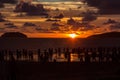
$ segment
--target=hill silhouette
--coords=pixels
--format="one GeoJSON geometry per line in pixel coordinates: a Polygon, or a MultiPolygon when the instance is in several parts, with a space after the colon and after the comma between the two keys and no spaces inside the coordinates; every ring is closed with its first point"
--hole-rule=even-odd
{"type": "Polygon", "coordinates": [[[90,36],[87,38],[97,38],[95,39],[100,38],[120,38],[120,32],[109,32],[107,33],[99,34],[90,36]]]}
{"type": "Polygon", "coordinates": [[[3,33],[5,34],[1,35],[1,38],[26,38],[28,37],[24,34],[19,32],[6,32],[8,33],[3,33]]]}

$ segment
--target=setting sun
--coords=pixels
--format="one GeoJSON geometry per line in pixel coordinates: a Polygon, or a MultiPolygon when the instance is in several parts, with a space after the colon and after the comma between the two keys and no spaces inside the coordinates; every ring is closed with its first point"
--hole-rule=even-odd
{"type": "Polygon", "coordinates": [[[74,33],[68,35],[72,38],[75,38],[77,35],[74,33]]]}

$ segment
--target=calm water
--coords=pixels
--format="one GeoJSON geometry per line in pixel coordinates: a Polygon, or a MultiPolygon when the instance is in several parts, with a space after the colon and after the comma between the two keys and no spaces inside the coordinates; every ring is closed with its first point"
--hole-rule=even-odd
{"type": "MultiPolygon", "coordinates": [[[[41,49],[41,53],[44,55],[45,54],[45,50],[49,51],[48,50],[49,48],[53,48],[53,52],[52,59],[49,60],[52,61],[57,60],[58,62],[61,61],[59,62],[65,61],[65,62],[69,60],[66,58],[65,57],[64,49],[67,50],[65,49],[69,48],[69,52],[72,54],[70,54],[71,58],[70,61],[72,62],[77,61],[81,61],[81,58],[83,62],[85,59],[85,52],[81,52],[80,54],[76,53],[77,52],[72,53],[72,49],[75,48],[86,48],[87,51],[87,48],[91,48],[95,49],[93,48],[103,47],[107,48],[120,47],[120,38],[105,38],[99,39],[101,38],[97,39],[79,39],[63,38],[26,38],[28,39],[22,38],[24,39],[20,38],[18,38],[14,39],[16,38],[11,39],[7,38],[6,39],[2,38],[0,38],[0,45],[1,43],[0,49],[13,51],[14,57],[15,59],[16,57],[16,49],[20,50],[22,51],[23,49],[32,50],[32,51],[34,55],[32,56],[34,61],[38,61],[38,54],[37,49],[41,49]],[[55,49],[57,49],[57,53],[56,51],[55,49]],[[60,50],[60,51],[58,50],[59,48],[60,50]]],[[[29,60],[29,58],[27,58],[21,57],[20,60],[29,60]]],[[[97,60],[98,60],[97,56],[96,59],[97,60]]],[[[8,60],[10,59],[8,58],[7,58],[8,60]]]]}

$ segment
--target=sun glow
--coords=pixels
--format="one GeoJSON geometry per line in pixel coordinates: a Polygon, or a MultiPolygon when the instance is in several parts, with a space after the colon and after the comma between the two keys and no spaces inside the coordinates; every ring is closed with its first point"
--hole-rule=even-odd
{"type": "Polygon", "coordinates": [[[72,38],[76,38],[78,36],[74,33],[68,35],[72,38]]]}

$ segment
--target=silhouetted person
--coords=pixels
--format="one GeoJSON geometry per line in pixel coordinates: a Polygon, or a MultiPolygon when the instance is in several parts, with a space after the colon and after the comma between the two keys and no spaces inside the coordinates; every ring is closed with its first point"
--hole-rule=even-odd
{"type": "Polygon", "coordinates": [[[114,62],[118,62],[118,57],[119,49],[118,51],[115,47],[112,51],[112,61],[114,62]]]}
{"type": "Polygon", "coordinates": [[[69,50],[69,48],[67,48],[66,51],[66,53],[68,61],[69,63],[71,60],[71,55],[69,54],[71,54],[69,50]]]}
{"type": "Polygon", "coordinates": [[[110,55],[111,57],[110,53],[110,49],[107,49],[106,54],[106,61],[109,62],[110,60],[110,55]]]}
{"type": "Polygon", "coordinates": [[[40,62],[44,62],[44,55],[42,53],[40,56],[40,62]]]}
{"type": "Polygon", "coordinates": [[[102,62],[103,60],[103,52],[102,48],[98,48],[98,52],[99,52],[98,56],[99,58],[99,62],[102,62]]]}
{"type": "Polygon", "coordinates": [[[66,48],[63,48],[63,52],[66,59],[67,57],[67,53],[66,48]]]}
{"type": "Polygon", "coordinates": [[[85,62],[88,63],[90,62],[90,57],[88,53],[88,50],[86,50],[85,53],[85,62]]]}
{"type": "Polygon", "coordinates": [[[113,55],[112,51],[113,47],[112,49],[111,47],[109,55],[109,59],[112,63],[112,55],[113,55]]]}
{"type": "Polygon", "coordinates": [[[16,52],[17,60],[20,60],[21,58],[21,51],[17,49],[16,52]]]}
{"type": "Polygon", "coordinates": [[[1,62],[4,61],[4,51],[2,51],[4,50],[0,51],[0,60],[1,62]]]}
{"type": "Polygon", "coordinates": [[[75,48],[72,49],[72,54],[75,53],[75,48]]]}
{"type": "Polygon", "coordinates": [[[57,62],[55,58],[53,61],[53,62],[57,62]]]}
{"type": "Polygon", "coordinates": [[[23,58],[26,60],[28,57],[28,51],[25,49],[23,49],[22,52],[23,58]]]}
{"type": "Polygon", "coordinates": [[[38,61],[42,60],[41,59],[41,50],[39,48],[37,52],[38,56],[38,61]]]}
{"type": "Polygon", "coordinates": [[[97,57],[96,51],[92,51],[92,56],[91,56],[93,61],[96,62],[96,55],[97,57]]]}
{"type": "Polygon", "coordinates": [[[118,60],[120,63],[120,48],[118,48],[118,60]]]}
{"type": "Polygon", "coordinates": [[[7,60],[6,55],[7,57],[7,50],[3,49],[5,50],[1,50],[0,53],[1,51],[1,57],[2,61],[7,60]]]}
{"type": "Polygon", "coordinates": [[[58,57],[57,53],[58,55],[58,51],[56,47],[54,50],[56,52],[54,52],[56,56],[56,59],[58,57]]]}
{"type": "Polygon", "coordinates": [[[9,60],[11,61],[15,61],[13,54],[13,51],[9,51],[9,60]]]}
{"type": "Polygon", "coordinates": [[[29,51],[29,60],[32,61],[33,59],[33,51],[29,51]]]}
{"type": "Polygon", "coordinates": [[[49,48],[48,51],[49,56],[50,60],[52,60],[53,52],[53,48],[49,48]]]}
{"type": "Polygon", "coordinates": [[[49,60],[49,56],[47,50],[44,50],[44,61],[42,62],[48,62],[49,60]]]}
{"type": "Polygon", "coordinates": [[[80,63],[81,62],[85,61],[83,59],[83,53],[82,55],[83,51],[83,50],[79,48],[78,49],[77,51],[78,57],[80,59],[80,63]]]}
{"type": "Polygon", "coordinates": [[[56,54],[58,53],[57,49],[56,48],[54,49],[56,54]]]}
{"type": "Polygon", "coordinates": [[[58,56],[61,56],[61,48],[58,48],[58,56]]]}
{"type": "Polygon", "coordinates": [[[13,53],[14,55],[13,51],[9,50],[8,52],[9,56],[9,61],[8,68],[8,72],[9,76],[8,74],[8,80],[16,80],[16,73],[17,75],[16,70],[16,63],[13,53]]]}
{"type": "Polygon", "coordinates": [[[7,60],[8,55],[8,51],[6,50],[4,50],[4,60],[7,60]]]}

